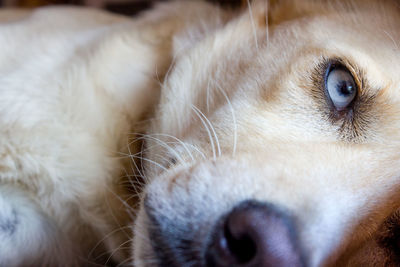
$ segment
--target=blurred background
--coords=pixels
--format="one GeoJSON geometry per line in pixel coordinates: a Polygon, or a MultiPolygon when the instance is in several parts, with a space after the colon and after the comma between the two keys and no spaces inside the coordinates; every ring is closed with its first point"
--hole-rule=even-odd
{"type": "MultiPolygon", "coordinates": [[[[153,3],[158,2],[167,1],[169,0],[0,0],[0,7],[15,7],[30,8],[48,5],[69,5],[90,6],[94,7],[108,10],[112,12],[127,15],[134,15],[141,11],[151,7],[153,3]]],[[[247,0],[207,0],[207,1],[216,3],[222,6],[229,7],[236,7],[247,3],[247,0]]],[[[184,1],[193,1],[191,0],[181,0],[184,1]]]]}

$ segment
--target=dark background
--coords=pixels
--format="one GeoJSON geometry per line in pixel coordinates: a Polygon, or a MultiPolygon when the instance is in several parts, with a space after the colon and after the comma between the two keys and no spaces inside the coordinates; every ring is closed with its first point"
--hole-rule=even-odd
{"type": "MultiPolygon", "coordinates": [[[[128,15],[133,15],[139,12],[151,7],[153,3],[158,2],[164,2],[169,0],[0,0],[0,7],[18,7],[29,8],[48,5],[57,5],[64,4],[86,6],[90,6],[105,9],[116,13],[128,15]]],[[[207,0],[207,1],[216,3],[222,6],[227,7],[236,7],[245,4],[247,0],[207,0]]],[[[193,1],[191,0],[180,0],[183,1],[193,1]]]]}

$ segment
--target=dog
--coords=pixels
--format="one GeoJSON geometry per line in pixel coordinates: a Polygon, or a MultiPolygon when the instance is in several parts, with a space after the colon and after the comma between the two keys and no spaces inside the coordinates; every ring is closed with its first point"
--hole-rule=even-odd
{"type": "Polygon", "coordinates": [[[397,1],[352,0],[332,1],[255,0],[242,10],[225,10],[203,1],[180,1],[162,4],[134,19],[88,9],[64,8],[44,8],[33,11],[4,10],[0,12],[2,46],[0,72],[1,126],[0,199],[0,266],[79,266],[125,264],[139,267],[162,266],[395,266],[400,264],[399,232],[399,156],[400,98],[398,92],[398,79],[400,8],[397,1]]]}
{"type": "Polygon", "coordinates": [[[209,11],[215,13],[217,19],[218,8],[200,3],[185,3],[181,2],[159,7],[134,19],[93,9],[72,7],[47,7],[34,10],[20,10],[6,9],[0,10],[0,37],[2,41],[0,72],[1,115],[0,194],[0,266],[112,266],[118,264],[128,264],[131,258],[132,226],[139,195],[138,188],[143,182],[140,177],[142,160],[136,160],[143,146],[139,140],[143,138],[160,97],[160,85],[171,64],[174,32],[183,33],[188,26],[198,24],[209,11]],[[198,14],[197,7],[205,10],[198,14]]]}
{"type": "Polygon", "coordinates": [[[176,37],[172,65],[162,84],[160,103],[149,131],[144,153],[146,182],[139,212],[135,222],[133,248],[135,266],[400,266],[399,175],[399,126],[400,102],[398,73],[400,29],[400,3],[395,1],[279,1],[254,1],[240,14],[221,14],[219,21],[210,10],[199,28],[188,29],[188,34],[176,37]]]}

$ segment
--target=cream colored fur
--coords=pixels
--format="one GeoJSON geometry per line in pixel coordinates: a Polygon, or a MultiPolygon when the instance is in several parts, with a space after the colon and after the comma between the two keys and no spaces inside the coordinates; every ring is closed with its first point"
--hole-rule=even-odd
{"type": "Polygon", "coordinates": [[[396,1],[286,1],[254,1],[251,8],[204,35],[192,44],[190,49],[176,52],[174,64],[162,87],[161,102],[150,133],[162,141],[148,141],[147,158],[160,164],[148,163],[146,176],[149,181],[144,193],[142,205],[134,227],[134,265],[139,267],[165,264],[154,249],[159,248],[150,237],[155,227],[171,238],[169,245],[164,245],[171,257],[171,266],[203,266],[207,237],[216,221],[243,200],[254,199],[282,207],[295,218],[296,229],[306,266],[394,266],[399,264],[398,250],[382,243],[399,224],[398,216],[400,180],[399,153],[400,106],[399,75],[400,9],[396,1]],[[356,79],[363,79],[359,97],[364,99],[354,111],[352,125],[343,118],[333,119],[321,84],[315,84],[316,71],[323,60],[337,58],[345,60],[358,70],[356,79]],[[175,244],[190,244],[194,247],[180,247],[175,244]],[[388,221],[394,221],[394,228],[388,228],[388,221]],[[159,219],[157,226],[153,225],[155,217],[159,219]],[[148,213],[154,217],[149,221],[148,213]]]}
{"type": "Polygon", "coordinates": [[[89,9],[66,7],[49,7],[32,11],[16,10],[0,10],[0,40],[2,44],[0,51],[0,230],[0,266],[85,266],[126,262],[130,258],[132,213],[128,203],[134,202],[134,185],[131,160],[137,146],[130,142],[143,127],[143,122],[154,109],[159,97],[159,85],[171,62],[174,37],[191,25],[203,23],[198,19],[213,13],[218,21],[217,11],[211,5],[201,11],[202,4],[193,2],[181,7],[181,3],[164,6],[135,20],[125,17],[89,9]]]}
{"type": "Polygon", "coordinates": [[[254,199],[279,205],[295,217],[299,240],[308,266],[377,266],[396,263],[397,256],[377,242],[385,231],[385,222],[395,214],[399,206],[400,169],[399,116],[400,112],[399,73],[400,12],[395,1],[298,1],[288,0],[266,1],[258,0],[241,12],[229,12],[199,1],[183,1],[164,4],[136,19],[127,18],[87,9],[66,8],[46,8],[33,11],[0,10],[0,242],[0,266],[82,266],[117,262],[142,267],[161,265],[152,246],[148,231],[153,228],[147,214],[149,208],[164,220],[171,232],[186,231],[196,237],[196,229],[205,229],[242,200],[254,199]],[[320,87],[313,81],[318,63],[329,58],[340,58],[359,68],[364,84],[359,93],[372,100],[357,109],[357,121],[350,125],[340,119],[332,120],[320,87]],[[130,199],[136,196],[129,181],[136,187],[136,175],[142,176],[145,182],[138,210],[130,199]],[[130,230],[134,216],[133,237],[130,230]]]}

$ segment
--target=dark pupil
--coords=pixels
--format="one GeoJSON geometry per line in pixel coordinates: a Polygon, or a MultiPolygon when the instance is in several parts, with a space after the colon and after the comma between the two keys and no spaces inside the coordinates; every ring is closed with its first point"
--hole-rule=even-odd
{"type": "Polygon", "coordinates": [[[341,95],[345,96],[352,95],[354,88],[352,84],[347,82],[347,81],[344,80],[337,84],[337,89],[340,94],[341,95]]]}

